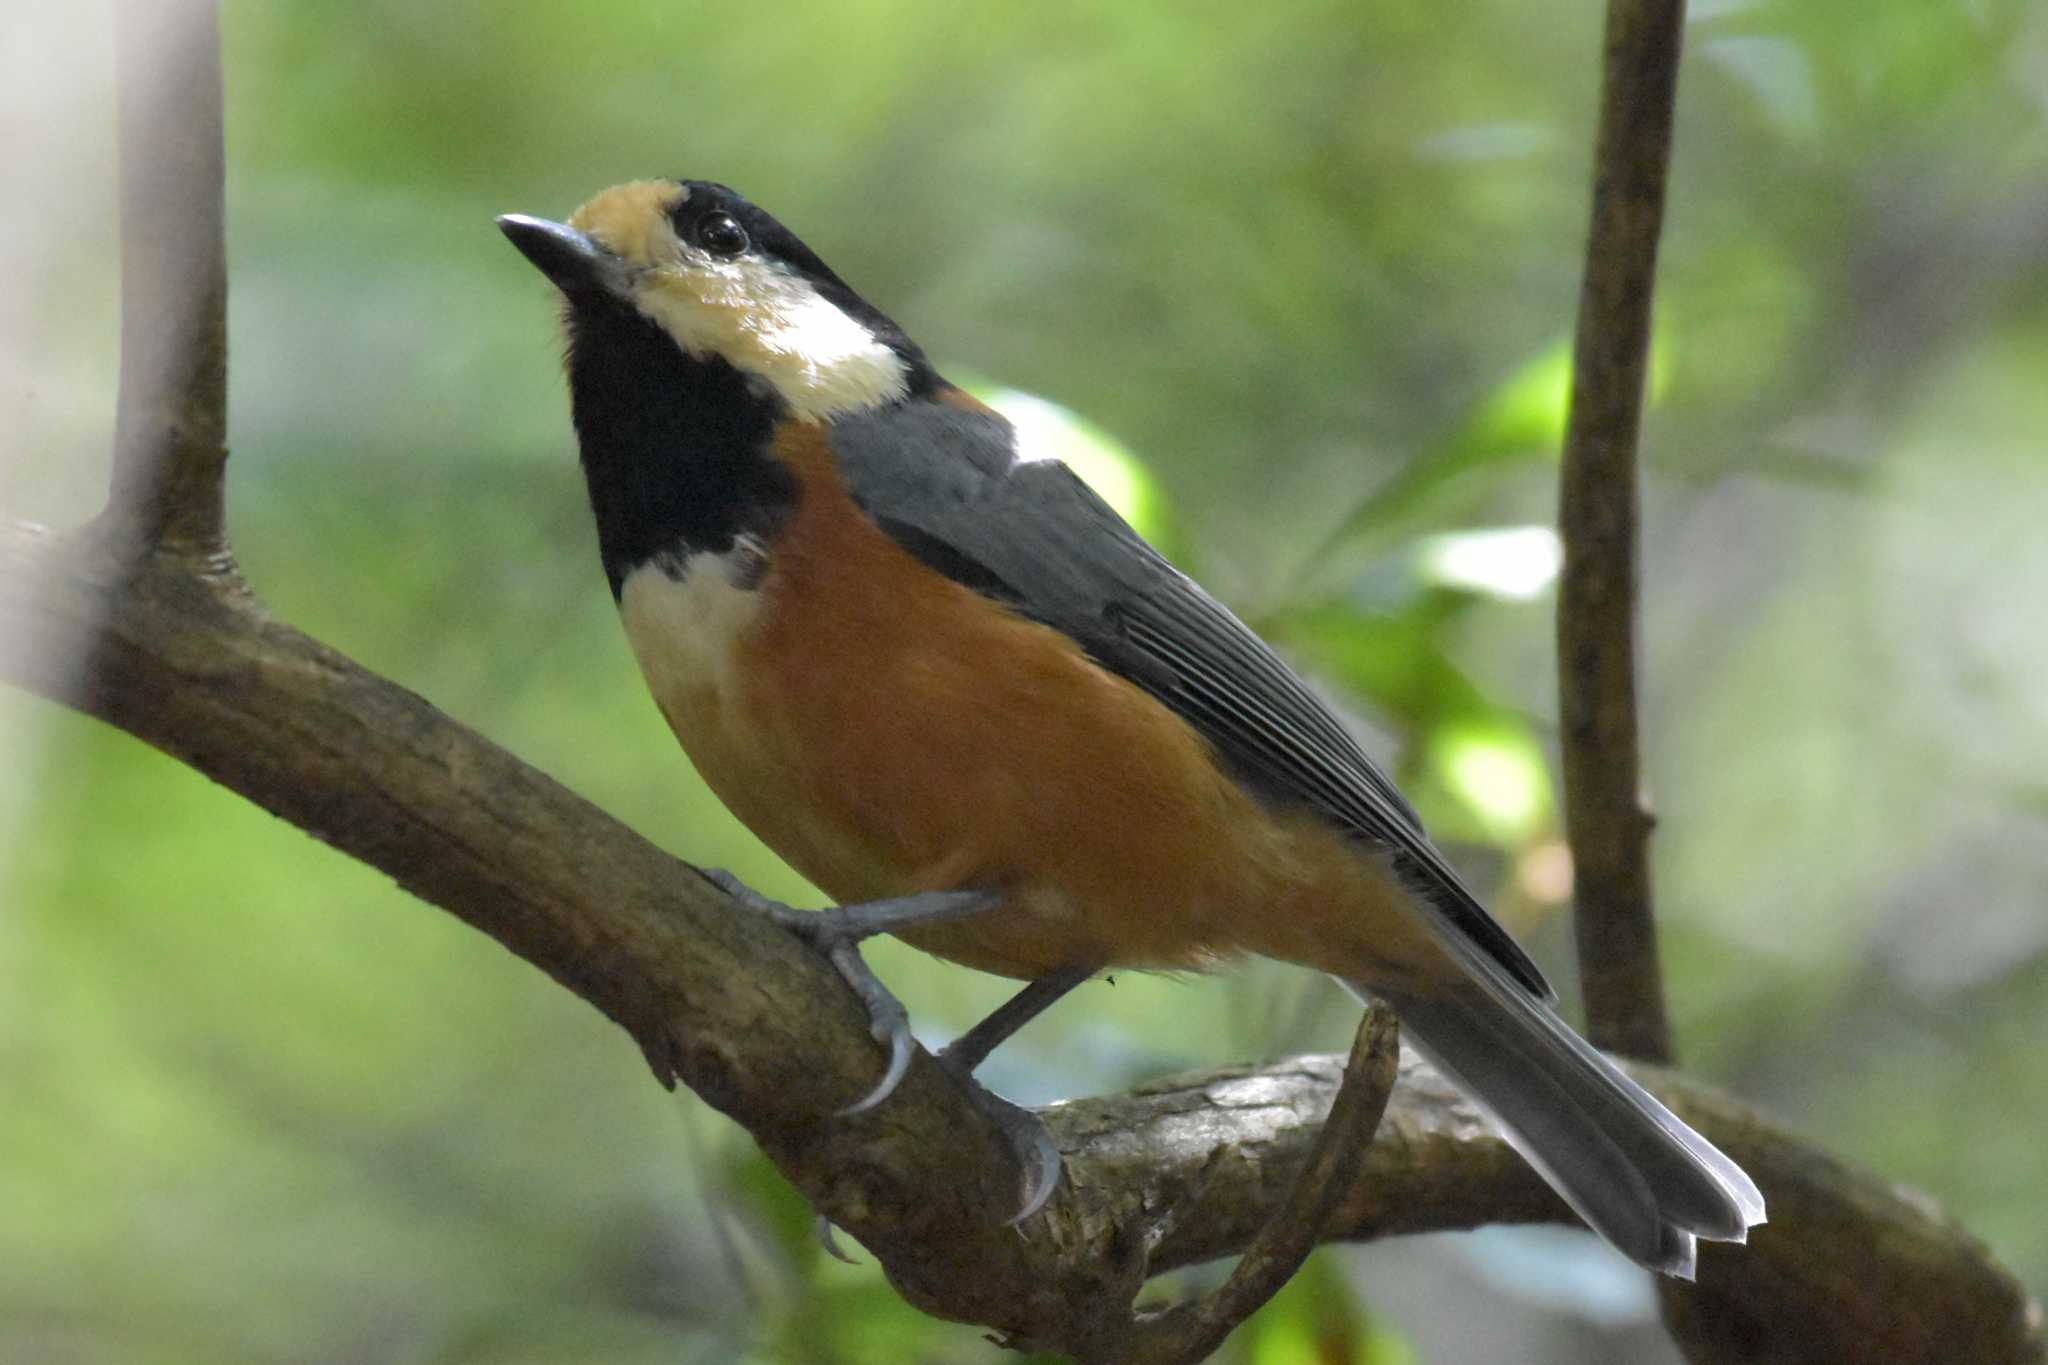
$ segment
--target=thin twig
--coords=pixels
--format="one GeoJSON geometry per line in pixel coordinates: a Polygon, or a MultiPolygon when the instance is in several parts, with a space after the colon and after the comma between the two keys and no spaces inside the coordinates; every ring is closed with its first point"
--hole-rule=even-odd
{"type": "Polygon", "coordinates": [[[1140,1318],[1126,1350],[1117,1358],[1128,1365],[1187,1365],[1207,1359],[1233,1330],[1281,1289],[1330,1230],[1334,1213],[1354,1183],[1392,1093],[1398,1066],[1398,1029],[1392,1011],[1375,1002],[1360,1022],[1345,1066],[1342,1082],[1307,1162],[1278,1211],[1258,1232],[1223,1286],[1201,1298],[1140,1318]]]}
{"type": "Polygon", "coordinates": [[[130,550],[164,544],[181,553],[214,556],[223,550],[222,489],[226,431],[226,290],[222,90],[217,11],[214,0],[125,0],[117,17],[121,242],[121,367],[110,505],[101,525],[130,550]]]}
{"type": "Polygon", "coordinates": [[[1575,343],[1573,384],[1561,479],[1560,526],[1565,551],[1557,623],[1566,822],[1576,875],[1576,936],[1591,1039],[1603,1048],[1651,1060],[1669,1061],[1672,1047],[1657,955],[1648,855],[1651,821],[1640,794],[1635,668],[1637,588],[1637,446],[1648,359],[1652,295],[1670,152],[1684,0],[1610,0],[1590,231],[1575,343]]]}

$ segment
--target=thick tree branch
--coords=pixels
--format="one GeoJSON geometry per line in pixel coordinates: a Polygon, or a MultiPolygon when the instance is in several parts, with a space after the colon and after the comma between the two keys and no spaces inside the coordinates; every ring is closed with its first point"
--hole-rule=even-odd
{"type": "MultiPolygon", "coordinates": [[[[1692,1306],[1704,1359],[1808,1365],[1951,1365],[1955,1362],[2040,1362],[2044,1352],[2041,1308],[1983,1247],[1921,1196],[1852,1169],[1718,1092],[1658,1067],[1631,1065],[1632,1074],[1754,1174],[1772,1201],[1772,1223],[1752,1231],[1749,1246],[1705,1245],[1692,1306]]],[[[1243,1246],[1305,1159],[1316,1132],[1312,1120],[1338,1082],[1339,1058],[1315,1056],[1160,1080],[1128,1095],[1074,1102],[1050,1112],[1077,1186],[1105,1191],[1135,1209],[1171,1210],[1151,1259],[1155,1271],[1206,1261],[1243,1246]]],[[[1503,1223],[1570,1221],[1557,1198],[1442,1077],[1406,1053],[1393,1098],[1355,1183],[1333,1218],[1343,1237],[1366,1238],[1503,1223]]]]}
{"type": "Polygon", "coordinates": [[[1557,618],[1566,825],[1575,868],[1576,935],[1590,1039],[1606,1050],[1666,1062],[1672,1055],[1652,914],[1648,845],[1652,822],[1640,798],[1636,692],[1637,444],[1648,354],[1656,255],[1663,213],[1684,7],[1683,0],[1609,0],[1591,224],[1575,342],[1573,382],[1561,480],[1560,529],[1565,548],[1557,618]]]}
{"type": "Polygon", "coordinates": [[[276,621],[232,581],[200,577],[167,553],[134,567],[106,555],[100,538],[13,527],[0,537],[0,675],[136,734],[498,939],[606,1012],[633,1035],[664,1084],[682,1075],[701,1096],[740,1120],[825,1214],[881,1254],[893,1275],[972,1320],[1037,1328],[1095,1289],[1059,1279],[1046,1252],[1004,1227],[1018,1177],[1006,1143],[943,1071],[921,1056],[891,1102],[876,1114],[837,1120],[833,1112],[866,1091],[883,1066],[858,1005],[825,965],[763,919],[740,910],[689,869],[552,781],[395,686],[276,621]]]}
{"type": "MultiPolygon", "coordinates": [[[[678,1077],[746,1128],[797,1187],[879,1258],[892,1281],[920,1308],[1093,1360],[1127,1337],[1131,1300],[1149,1273],[1243,1251],[1284,1204],[1338,1083],[1339,1063],[1328,1057],[1169,1082],[1047,1111],[1068,1175],[1047,1211],[1018,1231],[1006,1227],[1018,1180],[1008,1144],[948,1074],[920,1054],[898,1094],[874,1114],[839,1120],[833,1110],[867,1090],[883,1062],[857,1003],[821,961],[608,816],[401,689],[270,618],[242,591],[159,554],[134,573],[109,564],[96,539],[15,526],[0,532],[0,676],[135,733],[495,937],[624,1025],[664,1082],[678,1077]]],[[[1774,1218],[1745,1251],[1716,1249],[1702,1260],[1702,1315],[1713,1328],[1767,1326],[1813,1361],[2036,1360],[2041,1352],[2037,1310],[1978,1246],[1915,1199],[1851,1171],[1733,1105],[1661,1072],[1642,1072],[1651,1086],[1752,1172],[1772,1200],[1774,1218]],[[1926,1343],[1974,1343],[1962,1357],[1926,1343]]],[[[1442,1081],[1409,1059],[1378,1135],[1329,1226],[1365,1238],[1504,1221],[1569,1220],[1558,1200],[1442,1081]]]]}

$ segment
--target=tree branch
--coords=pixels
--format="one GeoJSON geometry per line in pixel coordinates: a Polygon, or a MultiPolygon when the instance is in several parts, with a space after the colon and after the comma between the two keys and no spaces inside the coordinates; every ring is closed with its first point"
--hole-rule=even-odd
{"type": "MultiPolygon", "coordinates": [[[[866,1091],[884,1063],[857,1002],[820,960],[610,817],[402,689],[267,616],[244,592],[159,555],[135,573],[111,573],[94,540],[17,526],[0,530],[0,675],[144,738],[498,939],[625,1026],[665,1084],[679,1078],[742,1125],[820,1210],[868,1247],[906,1298],[938,1316],[990,1325],[1019,1342],[1095,1359],[1126,1336],[1132,1299],[1148,1274],[1243,1251],[1284,1204],[1338,1082],[1335,1058],[1215,1073],[1047,1110],[1068,1174],[1048,1209],[1019,1232],[1005,1226],[1019,1178],[1008,1143],[948,1074],[920,1052],[898,1093],[876,1113],[844,1120],[834,1110],[866,1091]]],[[[1728,1102],[1661,1072],[1640,1071],[1651,1087],[1752,1172],[1773,1201],[1774,1221],[1743,1251],[1716,1248],[1702,1258],[1700,1289],[1712,1325],[1764,1323],[1814,1347],[1805,1361],[2037,1360],[2038,1311],[1979,1247],[1917,1200],[1851,1171],[1728,1102]],[[1977,1342],[1969,1354],[1912,1353],[1915,1343],[1977,1342]]],[[[1437,1076],[1406,1058],[1393,1102],[1330,1226],[1359,1238],[1517,1221],[1571,1221],[1553,1194],[1437,1076]]]]}
{"type": "Polygon", "coordinates": [[[117,22],[122,313],[121,362],[111,495],[101,532],[130,552],[160,543],[187,555],[224,556],[222,477],[226,453],[226,297],[222,92],[217,11],[213,0],[126,0],[117,22]]]}
{"type": "Polygon", "coordinates": [[[1117,1365],[1196,1365],[1209,1357],[1234,1329],[1266,1303],[1294,1275],[1320,1240],[1334,1232],[1333,1213],[1358,1174],[1389,1102],[1397,1074],[1398,1030],[1392,1010],[1375,1002],[1360,1021],[1337,1092],[1303,1166],[1276,1214],[1261,1227],[1223,1287],[1203,1298],[1137,1318],[1131,1342],[1116,1358],[1117,1365]]]}
{"type": "MultiPolygon", "coordinates": [[[[1749,1246],[1704,1245],[1692,1304],[1701,1359],[1787,1365],[1948,1365],[1961,1361],[2015,1365],[2044,1359],[2042,1310],[1976,1241],[1919,1195],[1848,1167],[1720,1093],[1661,1068],[1631,1064],[1630,1073],[1753,1174],[1772,1200],[1772,1223],[1752,1231],[1749,1246]]],[[[1304,1160],[1316,1131],[1312,1120],[1338,1082],[1338,1058],[1313,1056],[1160,1080],[1127,1095],[1074,1102],[1048,1111],[1077,1187],[1109,1191],[1134,1210],[1172,1210],[1150,1261],[1159,1271],[1225,1256],[1246,1243],[1304,1160]]],[[[1333,1215],[1337,1235],[1366,1239],[1501,1223],[1572,1221],[1556,1197],[1450,1084],[1412,1054],[1403,1055],[1394,1096],[1354,1185],[1333,1215]]]]}
{"type": "Polygon", "coordinates": [[[834,1112],[870,1087],[884,1064],[858,1004],[824,963],[764,919],[739,909],[679,861],[414,696],[273,619],[234,582],[200,576],[165,554],[132,568],[109,561],[97,538],[16,526],[0,532],[0,675],[137,735],[496,938],[625,1026],[665,1085],[682,1076],[705,1099],[741,1121],[820,1210],[878,1252],[894,1276],[972,1320],[1034,1326],[1083,1289],[1050,1273],[1047,1256],[1004,1226],[1019,1178],[1007,1143],[947,1074],[920,1054],[895,1096],[879,1113],[841,1120],[834,1112]],[[963,1298],[952,1288],[963,1273],[981,1282],[963,1298]],[[1030,1285],[1013,1311],[1000,1301],[1030,1285]]]}
{"type": "Polygon", "coordinates": [[[1573,382],[1561,478],[1559,521],[1564,549],[1557,622],[1566,825],[1575,868],[1576,936],[1590,1040],[1608,1050],[1660,1062],[1673,1056],[1652,913],[1648,844],[1652,822],[1640,799],[1636,693],[1637,443],[1648,355],[1656,254],[1663,213],[1684,8],[1682,0],[1610,0],[1589,239],[1575,341],[1573,382]]]}

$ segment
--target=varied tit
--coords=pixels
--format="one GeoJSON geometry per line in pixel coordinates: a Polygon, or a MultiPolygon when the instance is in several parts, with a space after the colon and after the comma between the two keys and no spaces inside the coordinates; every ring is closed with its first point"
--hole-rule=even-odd
{"type": "MultiPolygon", "coordinates": [[[[642,671],[659,707],[709,787],[767,844],[842,906],[803,914],[751,898],[819,946],[861,995],[893,1056],[874,1105],[899,1078],[912,1044],[901,1008],[860,962],[854,943],[883,931],[946,959],[1032,983],[941,1058],[964,1070],[1059,995],[1106,968],[1200,970],[1252,953],[1310,966],[1394,1006],[1409,1040],[1470,1095],[1587,1223],[1640,1265],[1690,1276],[1698,1238],[1741,1242],[1765,1209],[1748,1176],[1568,1028],[1535,965],[1471,894],[1391,782],[1318,698],[1249,628],[1153,550],[1065,466],[1020,446],[1012,424],[943,379],[917,344],[775,219],[724,185],[652,179],[605,190],[564,224],[507,215],[503,232],[562,291],[572,409],[605,572],[642,671]]],[[[1026,1213],[1051,1192],[1059,1161],[1038,1142],[1026,1213]]]]}

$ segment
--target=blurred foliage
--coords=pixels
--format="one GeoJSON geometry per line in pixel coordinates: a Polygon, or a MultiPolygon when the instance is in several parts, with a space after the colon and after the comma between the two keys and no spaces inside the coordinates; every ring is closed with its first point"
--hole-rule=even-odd
{"type": "MultiPolygon", "coordinates": [[[[1355,707],[1439,836],[1566,979],[1550,675],[1551,487],[1582,229],[1599,14],[1592,4],[944,5],[875,0],[775,8],[234,0],[226,8],[234,338],[232,527],[252,580],[280,614],[419,691],[692,860],[734,867],[771,894],[810,895],[704,794],[645,698],[605,601],[568,432],[547,291],[490,227],[496,211],[562,214],[601,185],[650,173],[716,176],[768,204],[961,377],[1036,405],[1192,568],[1355,707]]],[[[2048,535],[2048,11],[2013,0],[1873,8],[1840,0],[1704,0],[1693,7],[1646,449],[1646,718],[1668,972],[1685,1055],[1846,1155],[1939,1195],[2035,1285],[2048,1284],[2048,1071],[2048,781],[2048,535]]],[[[722,1118],[655,1088],[617,1031],[496,946],[124,737],[8,694],[0,711],[0,1090],[0,1357],[11,1361],[976,1362],[997,1355],[976,1333],[905,1309],[874,1268],[824,1258],[802,1202],[722,1118]]],[[[5,510],[65,522],[91,512],[103,477],[116,340],[109,11],[105,1],[12,15],[0,128],[20,211],[1,223],[5,510]]],[[[1659,1359],[1641,1281],[1582,1237],[1494,1234],[1324,1254],[1218,1358],[1247,1363],[1659,1359]]],[[[991,1061],[996,1088],[1038,1102],[1181,1067],[1344,1043],[1351,1010],[1299,970],[1253,963],[1225,978],[1092,984],[991,1061]]],[[[874,956],[934,1042],[967,1026],[1009,987],[884,944],[874,956]]]]}

